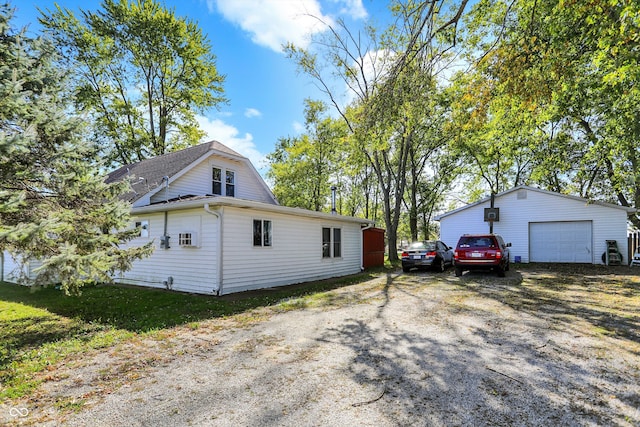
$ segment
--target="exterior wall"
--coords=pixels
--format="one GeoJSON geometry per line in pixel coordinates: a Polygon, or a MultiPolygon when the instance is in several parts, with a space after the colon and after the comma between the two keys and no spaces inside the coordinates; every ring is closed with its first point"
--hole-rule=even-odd
{"type": "MultiPolygon", "coordinates": [[[[357,273],[361,269],[362,237],[359,223],[312,218],[243,208],[223,207],[222,212],[222,294],[287,285],[357,273]],[[341,228],[342,256],[338,258],[322,258],[322,231],[322,227],[341,228]],[[253,219],[272,221],[272,247],[253,246],[253,219]]],[[[129,245],[141,245],[154,240],[155,249],[153,254],[148,258],[135,262],[133,269],[116,277],[118,282],[163,289],[170,275],[173,279],[173,290],[214,295],[218,288],[218,218],[200,208],[168,212],[167,233],[170,237],[170,249],[160,248],[160,237],[164,232],[164,212],[138,216],[135,221],[149,221],[149,237],[140,237],[130,241],[129,245]],[[199,247],[179,247],[177,234],[185,231],[197,233],[199,237],[199,247]]]]}
{"type": "MultiPolygon", "coordinates": [[[[218,167],[224,170],[230,170],[235,172],[235,198],[250,200],[273,204],[272,198],[265,188],[255,175],[254,171],[249,168],[246,163],[229,160],[220,157],[212,156],[207,160],[203,161],[170,184],[168,190],[161,189],[150,198],[149,203],[155,203],[187,195],[201,195],[212,194],[212,167],[218,167]]],[[[148,203],[136,203],[136,206],[141,206],[148,203]]]]}
{"type": "MultiPolygon", "coordinates": [[[[494,205],[500,208],[500,221],[494,223],[494,233],[502,235],[506,242],[511,242],[511,262],[516,255],[521,257],[522,262],[529,262],[529,222],[567,221],[593,221],[593,236],[594,264],[602,264],[601,257],[606,248],[606,240],[616,240],[620,251],[624,257],[623,263],[628,263],[627,255],[627,214],[625,210],[594,204],[585,204],[584,202],[559,195],[554,195],[525,189],[521,189],[496,197],[494,205]],[[519,198],[518,194],[526,194],[526,198],[519,198]]],[[[460,236],[466,233],[485,233],[489,231],[489,223],[484,222],[484,208],[490,207],[491,202],[487,201],[444,217],[440,219],[441,238],[447,245],[455,247],[460,236]]]]}
{"type": "Polygon", "coordinates": [[[135,262],[132,269],[117,276],[116,281],[143,286],[159,288],[165,288],[164,282],[170,277],[174,278],[171,289],[181,291],[208,294],[213,294],[217,286],[217,239],[218,219],[201,208],[181,211],[168,212],[167,219],[167,233],[170,237],[170,249],[160,248],[160,238],[164,233],[164,213],[155,213],[138,217],[134,221],[149,221],[148,237],[139,237],[129,242],[128,246],[141,246],[153,240],[155,249],[150,257],[135,262]],[[180,247],[177,235],[182,232],[191,232],[197,235],[198,247],[180,247]]]}
{"type": "Polygon", "coordinates": [[[361,265],[361,231],[360,224],[288,215],[253,210],[225,207],[223,223],[223,294],[247,290],[273,287],[299,283],[351,274],[359,272],[361,265]],[[322,227],[341,228],[342,258],[322,258],[322,227]],[[270,220],[272,224],[272,247],[253,247],[253,219],[260,220],[270,220]]]}
{"type": "Polygon", "coordinates": [[[0,277],[2,281],[17,283],[22,277],[27,277],[30,279],[36,278],[32,271],[32,263],[28,262],[21,266],[20,260],[11,255],[8,251],[4,251],[3,254],[2,277],[0,277]]]}

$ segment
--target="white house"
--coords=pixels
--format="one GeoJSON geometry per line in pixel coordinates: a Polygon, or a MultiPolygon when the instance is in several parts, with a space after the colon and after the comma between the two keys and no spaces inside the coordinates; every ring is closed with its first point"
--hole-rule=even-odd
{"type": "Polygon", "coordinates": [[[141,245],[152,241],[156,247],[151,257],[135,262],[131,270],[120,274],[115,278],[117,282],[197,293],[219,295],[248,290],[279,286],[352,274],[361,271],[363,259],[362,231],[373,226],[373,222],[363,219],[280,206],[264,181],[248,159],[218,142],[210,142],[122,167],[108,175],[107,182],[129,179],[134,191],[126,196],[132,204],[133,226],[141,227],[141,234],[127,245],[141,245]]]}
{"type": "MultiPolygon", "coordinates": [[[[532,262],[586,263],[598,264],[603,263],[602,256],[607,250],[607,240],[616,240],[619,251],[624,256],[623,263],[627,264],[627,221],[629,215],[635,213],[636,209],[611,204],[591,201],[578,197],[565,195],[526,186],[520,186],[495,195],[494,200],[496,219],[493,223],[493,232],[502,235],[506,242],[511,242],[511,261],[532,262]]],[[[441,240],[454,248],[461,234],[474,233],[487,233],[490,229],[490,222],[484,220],[489,211],[485,212],[491,205],[491,199],[488,198],[446,213],[439,216],[441,240]]]]}

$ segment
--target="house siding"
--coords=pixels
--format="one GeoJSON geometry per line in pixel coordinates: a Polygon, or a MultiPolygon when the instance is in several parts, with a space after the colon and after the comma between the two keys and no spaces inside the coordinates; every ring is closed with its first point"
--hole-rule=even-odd
{"type": "MultiPolygon", "coordinates": [[[[602,263],[600,255],[606,251],[606,240],[616,240],[620,251],[626,259],[627,249],[627,214],[624,210],[597,204],[590,204],[567,197],[525,189],[521,189],[496,197],[494,205],[500,209],[500,221],[494,223],[493,233],[502,235],[506,242],[511,242],[511,262],[517,256],[521,257],[522,262],[529,262],[529,222],[550,222],[593,221],[593,263],[598,264],[602,263]],[[518,198],[519,192],[521,196],[526,194],[526,198],[518,198]]],[[[484,208],[490,207],[491,202],[487,201],[445,216],[440,219],[441,239],[450,246],[455,246],[460,236],[466,233],[489,233],[489,223],[484,221],[484,208]]],[[[629,261],[624,258],[624,264],[629,261]]]]}
{"type": "Polygon", "coordinates": [[[212,168],[215,167],[235,172],[235,197],[240,199],[251,200],[273,204],[271,196],[265,188],[259,181],[255,179],[254,173],[246,163],[223,158],[212,155],[209,159],[202,161],[183,175],[171,182],[167,189],[161,189],[150,197],[149,202],[143,201],[140,204],[136,203],[136,206],[140,206],[151,203],[156,203],[186,195],[199,195],[212,194],[212,168]]]}
{"type": "Polygon", "coordinates": [[[160,238],[164,233],[164,212],[138,216],[134,221],[149,220],[149,237],[139,237],[129,242],[127,246],[141,246],[151,241],[155,248],[153,253],[150,257],[134,262],[132,269],[117,276],[117,282],[157,288],[165,288],[164,282],[170,277],[174,278],[171,289],[179,291],[208,294],[213,294],[218,285],[217,280],[217,218],[201,209],[192,209],[181,211],[169,211],[167,217],[167,233],[170,237],[170,249],[160,248],[160,238]],[[182,232],[195,233],[198,241],[196,247],[184,247],[179,245],[178,236],[182,232]]]}
{"type": "Polygon", "coordinates": [[[360,224],[279,214],[227,207],[224,211],[223,254],[224,262],[222,294],[248,290],[287,285],[357,273],[361,266],[361,233],[360,224]],[[322,227],[341,228],[342,256],[338,258],[322,258],[322,227]],[[270,220],[272,224],[272,247],[253,247],[253,219],[262,220],[270,220]]]}
{"type": "Polygon", "coordinates": [[[3,252],[2,280],[5,281],[14,283],[18,282],[20,278],[26,276],[33,280],[34,276],[31,270],[31,266],[29,262],[21,264],[19,260],[7,251],[3,252]]]}

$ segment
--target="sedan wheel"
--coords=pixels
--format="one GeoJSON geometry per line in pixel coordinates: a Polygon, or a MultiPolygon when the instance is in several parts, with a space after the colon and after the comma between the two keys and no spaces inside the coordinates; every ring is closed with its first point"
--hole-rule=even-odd
{"type": "Polygon", "coordinates": [[[445,264],[444,259],[440,258],[439,258],[434,261],[434,266],[436,271],[439,272],[444,272],[445,270],[445,264]]]}

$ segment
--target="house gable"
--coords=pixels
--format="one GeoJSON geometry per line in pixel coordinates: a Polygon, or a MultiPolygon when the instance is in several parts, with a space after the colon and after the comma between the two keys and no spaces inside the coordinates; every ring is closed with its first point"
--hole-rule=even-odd
{"type": "Polygon", "coordinates": [[[236,179],[235,197],[258,201],[265,203],[277,204],[275,197],[250,161],[245,157],[216,141],[212,141],[182,150],[142,161],[131,165],[124,166],[109,174],[106,182],[112,182],[124,179],[130,180],[133,191],[124,196],[134,207],[138,207],[183,197],[212,195],[212,167],[218,167],[225,171],[231,171],[236,179]]]}

